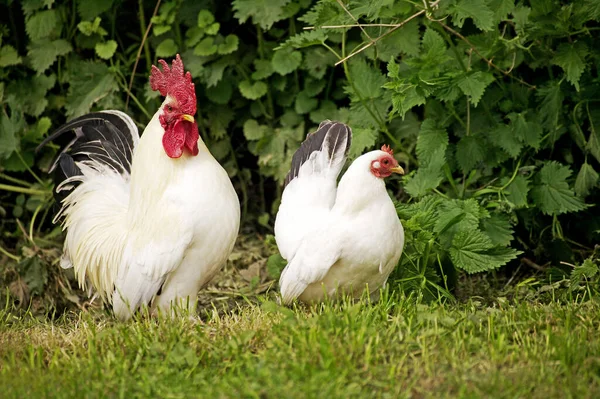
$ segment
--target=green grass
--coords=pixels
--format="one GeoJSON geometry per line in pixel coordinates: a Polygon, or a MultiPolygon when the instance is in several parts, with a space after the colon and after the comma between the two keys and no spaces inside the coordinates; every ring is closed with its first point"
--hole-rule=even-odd
{"type": "Polygon", "coordinates": [[[594,302],[575,304],[496,303],[492,308],[473,301],[460,305],[423,305],[406,298],[384,297],[374,304],[351,303],[296,309],[283,308],[270,301],[254,304],[241,301],[236,309],[224,313],[214,310],[198,321],[186,317],[173,320],[143,318],[127,323],[118,323],[104,313],[68,314],[55,321],[28,316],[16,317],[6,310],[0,313],[0,385],[2,398],[87,397],[235,398],[240,397],[274,398],[335,397],[486,397],[583,398],[600,396],[600,306],[594,302]]]}

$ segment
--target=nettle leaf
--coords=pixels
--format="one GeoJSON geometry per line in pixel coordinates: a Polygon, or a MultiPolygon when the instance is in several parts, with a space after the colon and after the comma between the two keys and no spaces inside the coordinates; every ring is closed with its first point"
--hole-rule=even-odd
{"type": "Polygon", "coordinates": [[[33,78],[10,82],[7,88],[6,102],[14,109],[18,109],[27,114],[37,118],[45,109],[48,104],[47,91],[54,87],[56,80],[56,76],[52,74],[48,76],[44,75],[35,75],[33,78]]]}
{"type": "Polygon", "coordinates": [[[359,156],[363,153],[365,149],[370,148],[374,145],[378,137],[378,132],[372,129],[362,128],[352,128],[352,140],[351,147],[349,151],[349,157],[353,159],[359,156]]]}
{"type": "Polygon", "coordinates": [[[494,81],[494,77],[492,73],[478,71],[476,72],[465,75],[457,81],[457,85],[465,95],[470,96],[473,106],[476,107],[482,96],[487,86],[494,81]]]}
{"type": "Polygon", "coordinates": [[[213,36],[217,34],[220,28],[220,23],[216,22],[205,28],[205,31],[207,35],[213,35],[213,36]]]}
{"type": "Polygon", "coordinates": [[[57,10],[45,10],[36,12],[34,15],[26,20],[25,29],[30,39],[34,41],[39,39],[46,38],[57,29],[59,22],[59,16],[57,10]]]}
{"type": "Polygon", "coordinates": [[[512,113],[507,116],[511,121],[511,126],[513,130],[513,134],[520,140],[531,147],[537,150],[541,144],[542,130],[540,124],[534,121],[528,120],[526,118],[527,111],[520,113],[512,113]]]}
{"type": "Polygon", "coordinates": [[[487,155],[485,146],[482,139],[478,136],[473,135],[469,136],[463,136],[456,146],[456,159],[460,167],[463,172],[468,172],[479,163],[485,160],[487,155]]]}
{"type": "Polygon", "coordinates": [[[178,52],[178,47],[174,40],[169,38],[162,41],[156,48],[155,52],[157,57],[162,57],[166,58],[174,56],[178,52]]]}
{"type": "Polygon", "coordinates": [[[327,50],[321,47],[315,47],[304,51],[304,58],[302,68],[308,72],[310,76],[316,79],[323,79],[328,68],[334,64],[337,60],[336,56],[327,50]]]}
{"type": "Polygon", "coordinates": [[[541,100],[541,104],[539,108],[539,113],[542,125],[546,130],[552,132],[557,128],[562,111],[564,96],[563,92],[561,89],[561,83],[557,80],[553,80],[540,87],[536,92],[536,96],[541,100]]]}
{"type": "Polygon", "coordinates": [[[481,222],[481,229],[490,239],[493,245],[508,246],[512,240],[514,231],[513,230],[510,222],[507,216],[503,214],[495,213],[489,218],[483,219],[481,222]]]}
{"type": "Polygon", "coordinates": [[[406,192],[413,197],[419,197],[427,195],[435,188],[437,188],[443,179],[443,175],[442,173],[443,167],[446,162],[445,157],[445,148],[440,147],[430,154],[430,158],[427,164],[419,168],[408,180],[404,185],[406,192]]]}
{"type": "Polygon", "coordinates": [[[434,156],[439,156],[440,150],[443,156],[449,142],[448,134],[445,129],[438,127],[435,120],[431,118],[427,118],[421,125],[418,136],[416,150],[420,164],[426,164],[430,163],[434,156]]]}
{"type": "Polygon", "coordinates": [[[490,9],[494,11],[494,20],[503,20],[508,18],[508,14],[512,13],[515,7],[515,0],[492,0],[488,3],[490,9]]]}
{"type": "Polygon", "coordinates": [[[352,96],[351,97],[354,102],[359,102],[358,95],[364,99],[379,98],[382,94],[383,90],[382,88],[386,81],[385,76],[380,73],[378,69],[373,67],[367,63],[365,59],[356,58],[353,62],[350,62],[349,69],[351,77],[354,83],[354,88],[349,84],[345,86],[345,91],[352,96]],[[358,93],[354,93],[355,88],[358,93]]]}
{"type": "Polygon", "coordinates": [[[207,56],[212,55],[216,53],[218,49],[217,45],[215,45],[213,37],[207,37],[203,38],[194,49],[194,54],[200,56],[207,56]]]}
{"type": "Polygon", "coordinates": [[[72,117],[76,117],[84,114],[90,111],[92,106],[96,103],[118,90],[118,85],[114,76],[110,71],[108,65],[103,63],[86,61],[87,62],[74,62],[69,69],[71,72],[69,89],[65,106],[67,116],[72,117]]]}
{"type": "Polygon", "coordinates": [[[519,140],[517,136],[514,132],[512,127],[504,124],[499,124],[494,130],[490,132],[489,137],[490,141],[497,146],[501,148],[508,153],[511,157],[516,158],[520,154],[523,147],[523,143],[519,140]]]}
{"type": "Polygon", "coordinates": [[[479,230],[474,229],[466,231],[462,231],[456,234],[449,251],[452,260],[455,266],[469,273],[474,273],[483,271],[496,269],[506,264],[511,260],[516,258],[521,252],[508,247],[494,247],[490,238],[479,230]]]}
{"type": "Polygon", "coordinates": [[[103,59],[110,59],[114,54],[117,48],[117,44],[115,40],[109,40],[103,43],[97,43],[95,47],[95,51],[98,56],[103,59]]]}
{"type": "MultiPolygon", "coordinates": [[[[227,129],[229,125],[234,119],[235,113],[229,106],[219,106],[215,107],[210,107],[208,111],[209,125],[210,133],[211,137],[218,140],[226,138],[227,134],[227,129]]],[[[229,140],[225,140],[227,143],[227,149],[229,152],[229,140]]],[[[228,81],[224,83],[230,84],[228,81]]]]}
{"type": "Polygon", "coordinates": [[[482,30],[489,31],[494,28],[494,13],[486,3],[488,1],[474,0],[460,0],[450,9],[453,15],[453,22],[457,27],[462,28],[465,18],[471,18],[477,27],[482,30]]]}
{"type": "Polygon", "coordinates": [[[596,187],[598,183],[599,176],[592,166],[586,162],[581,166],[576,179],[574,187],[574,190],[577,195],[581,197],[586,197],[594,187],[596,187]]]}
{"type": "Polygon", "coordinates": [[[585,43],[581,41],[576,41],[572,43],[562,43],[560,44],[554,57],[552,63],[561,67],[565,72],[567,80],[579,91],[579,81],[582,74],[585,69],[585,59],[589,53],[589,50],[585,43]]]}
{"type": "Polygon", "coordinates": [[[303,31],[288,38],[283,44],[279,46],[276,50],[282,49],[287,47],[291,47],[297,49],[323,44],[327,39],[327,35],[324,29],[315,29],[313,30],[303,31]]]}
{"type": "Polygon", "coordinates": [[[242,95],[246,98],[252,100],[256,100],[263,96],[267,93],[268,88],[266,84],[262,81],[257,81],[253,83],[249,80],[245,80],[240,82],[238,87],[242,95]]]}
{"type": "Polygon", "coordinates": [[[254,64],[256,71],[252,73],[251,77],[255,80],[260,80],[265,79],[272,75],[274,72],[271,61],[267,60],[255,59],[254,64]]]}
{"type": "Polygon", "coordinates": [[[264,30],[270,29],[273,24],[281,19],[285,18],[285,6],[292,0],[233,0],[233,6],[234,14],[240,23],[244,23],[247,19],[252,18],[253,24],[258,25],[264,30]]]}
{"type": "Polygon", "coordinates": [[[63,39],[59,39],[51,41],[48,39],[41,39],[30,44],[28,48],[28,56],[32,67],[37,73],[42,73],[46,70],[56,61],[59,56],[63,56],[72,51],[72,47],[70,43],[63,39]]]}
{"type": "Polygon", "coordinates": [[[381,61],[389,61],[392,57],[396,57],[400,52],[414,57],[418,56],[420,49],[420,42],[421,38],[419,30],[419,21],[413,20],[403,26],[387,36],[383,38],[376,44],[377,56],[381,61]]]}
{"type": "Polygon", "coordinates": [[[0,67],[5,67],[13,65],[17,65],[22,62],[22,58],[18,54],[17,50],[13,46],[9,45],[5,45],[0,48],[0,67]]]}
{"type": "Polygon", "coordinates": [[[427,60],[430,60],[434,62],[441,62],[448,57],[446,57],[446,53],[447,47],[445,42],[441,35],[432,28],[428,27],[423,36],[422,43],[422,57],[427,60]]]}
{"type": "MultiPolygon", "coordinates": [[[[505,192],[508,200],[517,208],[526,207],[527,205],[527,196],[530,189],[529,186],[529,180],[525,176],[521,175],[517,175],[511,183],[506,187],[505,192]]],[[[502,184],[508,183],[508,177],[502,180],[502,184]]]]}
{"type": "Polygon", "coordinates": [[[543,212],[548,215],[555,215],[583,210],[587,207],[580,198],[576,197],[566,181],[571,174],[570,168],[555,161],[551,161],[545,163],[541,170],[536,175],[536,182],[531,191],[532,198],[541,210],[543,212]]]}
{"type": "Polygon", "coordinates": [[[300,65],[302,61],[302,54],[298,51],[290,49],[283,49],[275,52],[272,59],[272,66],[275,72],[279,73],[281,75],[285,75],[290,73],[297,69],[300,65]]]}
{"type": "Polygon", "coordinates": [[[447,200],[442,203],[439,209],[439,215],[433,230],[439,234],[445,234],[451,236],[459,231],[468,230],[472,230],[477,228],[480,220],[489,216],[489,213],[481,207],[475,199],[472,198],[467,200],[447,200]]]}
{"type": "Polygon", "coordinates": [[[392,105],[393,107],[392,114],[398,113],[403,120],[406,114],[406,113],[410,111],[413,107],[425,104],[426,98],[422,91],[418,86],[411,84],[403,84],[398,86],[392,96],[392,105]]]}
{"type": "Polygon", "coordinates": [[[113,0],[78,0],[77,10],[79,14],[83,20],[90,20],[96,17],[102,13],[110,9],[113,3],[113,0]]]}
{"type": "Polygon", "coordinates": [[[81,21],[77,26],[79,31],[85,35],[90,36],[94,34],[97,34],[101,36],[105,36],[108,32],[100,26],[101,21],[101,17],[96,17],[93,22],[89,21],[81,21]]]}
{"type": "Polygon", "coordinates": [[[218,47],[217,52],[222,55],[226,54],[230,54],[234,52],[238,49],[239,43],[239,37],[233,34],[230,34],[225,37],[224,42],[219,44],[218,47]]]}

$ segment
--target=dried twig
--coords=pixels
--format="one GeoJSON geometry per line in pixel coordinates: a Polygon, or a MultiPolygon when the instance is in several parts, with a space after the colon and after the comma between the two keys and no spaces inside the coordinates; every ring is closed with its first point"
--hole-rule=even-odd
{"type": "Polygon", "coordinates": [[[395,27],[399,24],[386,24],[380,23],[368,24],[364,24],[356,23],[358,24],[344,25],[327,25],[315,27],[315,26],[304,27],[303,29],[305,30],[326,29],[338,29],[342,28],[365,27],[395,27]]]}
{"type": "Polygon", "coordinates": [[[155,8],[147,26],[147,28],[140,44],[138,51],[129,83],[127,95],[126,99],[125,108],[127,110],[131,91],[135,74],[137,67],[144,45],[149,33],[152,26],[152,18],[157,14],[161,1],[162,0],[157,0],[155,8]]]}
{"type": "Polygon", "coordinates": [[[370,36],[366,31],[362,25],[358,24],[358,20],[355,18],[345,6],[341,0],[337,0],[338,3],[344,10],[359,26],[361,30],[372,43],[373,39],[370,36]]]}
{"type": "MultiPolygon", "coordinates": [[[[378,42],[378,41],[392,33],[407,23],[421,15],[426,13],[428,10],[424,9],[414,14],[398,24],[394,25],[394,27],[378,37],[372,40],[372,41],[353,52],[349,55],[340,60],[335,64],[336,66],[346,61],[350,58],[363,51],[369,48],[378,42]]],[[[431,3],[430,8],[436,7],[441,0],[436,0],[435,2],[431,3]]]]}

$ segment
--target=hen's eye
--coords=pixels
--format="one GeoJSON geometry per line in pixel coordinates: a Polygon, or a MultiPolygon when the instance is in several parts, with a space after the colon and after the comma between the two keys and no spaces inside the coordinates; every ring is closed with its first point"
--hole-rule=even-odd
{"type": "Polygon", "coordinates": [[[168,105],[167,108],[168,111],[171,112],[172,112],[173,108],[172,110],[172,106],[168,105]]]}
{"type": "Polygon", "coordinates": [[[384,161],[383,159],[383,164],[386,165],[390,164],[389,163],[389,160],[385,159],[384,161]]]}

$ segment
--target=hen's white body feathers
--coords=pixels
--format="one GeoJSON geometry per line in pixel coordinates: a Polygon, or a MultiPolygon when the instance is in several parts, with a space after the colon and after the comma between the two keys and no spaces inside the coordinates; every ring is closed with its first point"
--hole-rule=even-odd
{"type": "Polygon", "coordinates": [[[369,170],[370,164],[382,151],[373,151],[356,159],[348,169],[336,187],[337,172],[314,176],[300,173],[285,188],[275,224],[276,239],[282,255],[288,262],[279,280],[283,302],[288,303],[297,298],[304,302],[315,302],[343,293],[359,298],[366,286],[373,295],[383,286],[400,258],[404,242],[404,232],[392,201],[386,191],[383,179],[375,177],[369,170]]]}

